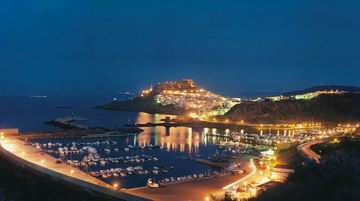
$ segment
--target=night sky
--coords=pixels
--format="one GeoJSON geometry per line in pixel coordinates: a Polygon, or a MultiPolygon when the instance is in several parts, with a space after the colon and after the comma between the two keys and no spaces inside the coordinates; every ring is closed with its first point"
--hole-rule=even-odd
{"type": "Polygon", "coordinates": [[[26,95],[33,94],[89,94],[112,93],[122,91],[137,91],[157,81],[192,78],[202,86],[213,91],[226,95],[236,95],[245,92],[272,92],[294,90],[321,84],[360,85],[360,0],[280,0],[276,1],[262,0],[228,0],[224,1],[216,0],[130,0],[6,0],[0,2],[0,94],[26,95]]]}

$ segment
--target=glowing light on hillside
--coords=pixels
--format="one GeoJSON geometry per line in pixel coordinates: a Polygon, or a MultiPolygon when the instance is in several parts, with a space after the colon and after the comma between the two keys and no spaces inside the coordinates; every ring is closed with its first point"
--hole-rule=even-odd
{"type": "Polygon", "coordinates": [[[189,113],[188,116],[195,119],[199,118],[199,115],[195,113],[189,113]]]}

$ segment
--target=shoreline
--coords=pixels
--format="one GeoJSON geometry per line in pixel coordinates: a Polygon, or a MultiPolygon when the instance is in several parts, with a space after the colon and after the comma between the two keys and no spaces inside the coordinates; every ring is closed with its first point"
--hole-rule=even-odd
{"type": "Polygon", "coordinates": [[[4,158],[17,165],[40,174],[49,176],[52,181],[58,182],[60,181],[70,185],[74,185],[86,190],[101,194],[122,200],[141,201],[147,201],[148,199],[128,194],[124,191],[114,189],[114,187],[106,183],[83,172],[66,164],[59,164],[55,163],[56,159],[51,156],[47,154],[43,154],[37,151],[33,148],[29,146],[24,145],[22,141],[18,139],[14,138],[6,138],[1,141],[0,148],[0,153],[4,158]]]}
{"type": "MultiPolygon", "coordinates": [[[[42,175],[48,175],[53,180],[57,182],[63,182],[70,185],[78,186],[85,190],[89,190],[112,197],[116,197],[121,199],[130,200],[138,201],[143,200],[153,200],[153,191],[160,190],[160,194],[164,194],[162,191],[168,192],[178,188],[192,189],[203,188],[210,190],[206,192],[217,192],[222,190],[223,186],[227,185],[244,177],[249,174],[240,174],[234,175],[230,174],[218,175],[173,183],[168,184],[158,189],[155,189],[147,187],[141,187],[117,190],[115,192],[112,186],[77,169],[65,164],[55,164],[56,159],[49,155],[36,151],[33,147],[25,145],[23,141],[19,139],[10,137],[3,140],[0,147],[0,154],[4,156],[6,159],[26,168],[42,175]],[[72,174],[77,174],[82,175],[78,177],[72,174]],[[71,173],[72,168],[76,173],[71,173]]],[[[243,167],[248,167],[245,163],[243,167]]],[[[175,195],[178,196],[177,192],[175,195]]]]}
{"type": "Polygon", "coordinates": [[[125,192],[129,193],[133,195],[139,196],[158,201],[181,200],[194,200],[192,201],[203,200],[207,197],[210,198],[214,194],[220,193],[225,191],[224,188],[230,185],[232,185],[247,179],[253,176],[254,170],[250,171],[251,162],[245,159],[243,165],[247,173],[234,175],[230,174],[224,175],[224,176],[200,179],[168,185],[164,187],[157,188],[153,188],[145,187],[125,190],[125,192]]]}

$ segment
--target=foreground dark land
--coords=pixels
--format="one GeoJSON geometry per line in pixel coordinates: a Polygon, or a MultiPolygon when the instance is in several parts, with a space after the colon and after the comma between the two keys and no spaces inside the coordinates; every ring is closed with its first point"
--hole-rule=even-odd
{"type": "Polygon", "coordinates": [[[98,200],[111,201],[112,199],[86,191],[82,191],[74,186],[70,186],[57,182],[55,182],[46,177],[37,175],[22,168],[9,163],[4,158],[0,157],[0,201],[42,201],[84,201],[96,201],[98,200]]]}
{"type": "Polygon", "coordinates": [[[311,148],[316,152],[322,155],[322,161],[320,165],[302,163],[298,158],[293,161],[296,173],[289,177],[288,182],[285,184],[274,188],[264,193],[260,196],[251,200],[252,201],[319,201],[355,201],[359,200],[360,194],[360,139],[342,138],[339,143],[326,143],[315,146],[311,148]]]}

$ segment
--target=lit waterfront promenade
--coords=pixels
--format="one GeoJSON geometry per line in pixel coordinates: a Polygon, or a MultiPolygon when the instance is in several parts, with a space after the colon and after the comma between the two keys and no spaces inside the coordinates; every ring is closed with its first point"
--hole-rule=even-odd
{"type": "Polygon", "coordinates": [[[241,185],[242,183],[248,179],[256,174],[257,169],[254,163],[254,160],[252,159],[250,159],[250,163],[251,171],[249,174],[238,180],[224,187],[223,186],[223,190],[227,190],[235,186],[241,185]]]}
{"type": "Polygon", "coordinates": [[[247,180],[253,177],[256,172],[256,168],[250,159],[250,164],[247,160],[242,162],[243,166],[249,173],[238,175],[230,175],[212,178],[208,178],[200,180],[195,180],[183,183],[168,185],[162,188],[143,188],[133,189],[127,190],[128,193],[158,201],[167,201],[171,200],[182,201],[194,201],[211,200],[211,195],[218,195],[222,194],[226,191],[228,187],[238,184],[247,180]]]}
{"type": "Polygon", "coordinates": [[[121,191],[114,189],[121,187],[116,185],[114,186],[108,184],[94,177],[85,173],[78,169],[66,164],[57,164],[56,159],[48,155],[38,151],[34,148],[30,146],[24,144],[24,142],[18,139],[14,138],[6,138],[1,141],[0,153],[9,159],[18,164],[37,171],[38,172],[48,175],[52,178],[61,180],[69,183],[74,184],[85,189],[94,191],[98,192],[114,197],[124,200],[134,201],[147,200],[139,197],[133,196],[121,191]]]}

